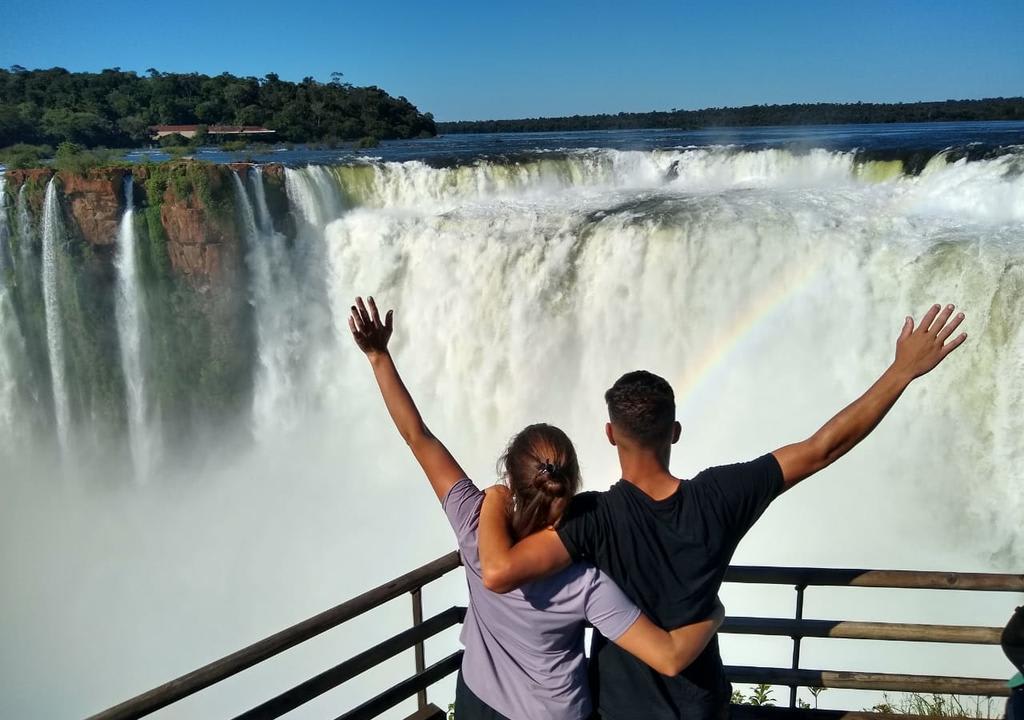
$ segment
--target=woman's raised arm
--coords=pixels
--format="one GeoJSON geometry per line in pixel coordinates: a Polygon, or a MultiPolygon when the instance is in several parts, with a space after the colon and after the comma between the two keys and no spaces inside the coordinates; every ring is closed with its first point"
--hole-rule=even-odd
{"type": "Polygon", "coordinates": [[[356,344],[366,354],[388,411],[397,429],[410,448],[427,477],[437,497],[442,500],[454,484],[466,476],[462,469],[446,448],[427,428],[412,398],[401,379],[387,346],[393,331],[393,311],[389,309],[382,323],[374,298],[369,297],[366,304],[359,296],[351,309],[349,326],[356,344]]]}

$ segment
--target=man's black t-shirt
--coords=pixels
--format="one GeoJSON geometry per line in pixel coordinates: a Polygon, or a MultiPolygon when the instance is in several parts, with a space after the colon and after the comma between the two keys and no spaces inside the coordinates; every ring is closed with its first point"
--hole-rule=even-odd
{"type": "MultiPolygon", "coordinates": [[[[739,541],[782,489],[782,470],[771,453],[751,462],[706,469],[688,481],[682,481],[676,494],[657,502],[623,479],[604,492],[586,492],[574,498],[557,531],[573,560],[589,561],[612,577],[627,595],[657,624],[669,630],[710,616],[724,574],[739,541]]],[[[716,637],[689,667],[673,678],[663,676],[594,632],[591,662],[592,687],[601,716],[606,720],[661,720],[717,718],[732,692],[725,678],[716,637]]]]}

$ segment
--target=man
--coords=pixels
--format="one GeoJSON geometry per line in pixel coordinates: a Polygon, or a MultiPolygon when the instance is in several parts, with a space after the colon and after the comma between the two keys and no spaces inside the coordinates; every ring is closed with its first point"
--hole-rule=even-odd
{"type": "MultiPolygon", "coordinates": [[[[776,496],[843,456],[875,428],[911,382],[933,369],[967,338],[965,333],[950,339],[965,315],[933,305],[915,330],[913,318],[907,317],[896,345],[895,361],[865,393],[806,440],[786,446],[750,462],[707,469],[685,482],[668,472],[671,447],[680,437],[672,389],[665,380],[643,370],[626,374],[605,394],[610,416],[606,435],[619,454],[622,479],[607,491],[585,493],[574,499],[558,528],[539,533],[512,546],[506,522],[504,493],[489,492],[481,515],[479,544],[484,584],[500,593],[565,567],[573,561],[589,561],[610,575],[639,607],[664,628],[676,627],[709,616],[727,567],[739,541],[776,496]]],[[[592,688],[603,720],[709,719],[727,717],[731,687],[726,680],[716,638],[682,674],[669,678],[652,671],[595,633],[591,658],[592,688]]]]}
{"type": "Polygon", "coordinates": [[[1007,682],[1010,689],[1010,697],[1007,702],[1005,716],[1007,720],[1024,720],[1024,606],[1018,607],[1004,628],[1001,637],[1001,646],[1006,656],[1018,672],[1007,682]]]}

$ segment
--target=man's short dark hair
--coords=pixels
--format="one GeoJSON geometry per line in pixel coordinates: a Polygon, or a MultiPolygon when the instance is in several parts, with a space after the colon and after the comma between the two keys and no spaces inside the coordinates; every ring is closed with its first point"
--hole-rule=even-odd
{"type": "Polygon", "coordinates": [[[669,440],[675,419],[675,406],[674,393],[670,385],[665,379],[646,371],[633,371],[621,376],[605,394],[610,420],[616,426],[645,447],[657,447],[669,440]]]}

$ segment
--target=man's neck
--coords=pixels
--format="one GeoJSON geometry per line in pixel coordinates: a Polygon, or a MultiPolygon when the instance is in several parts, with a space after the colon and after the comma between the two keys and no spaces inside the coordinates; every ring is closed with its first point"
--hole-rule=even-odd
{"type": "Polygon", "coordinates": [[[669,472],[666,460],[659,459],[655,453],[639,452],[623,452],[620,448],[619,455],[622,478],[635,486],[654,500],[663,500],[674,494],[678,489],[680,481],[669,472]]]}

